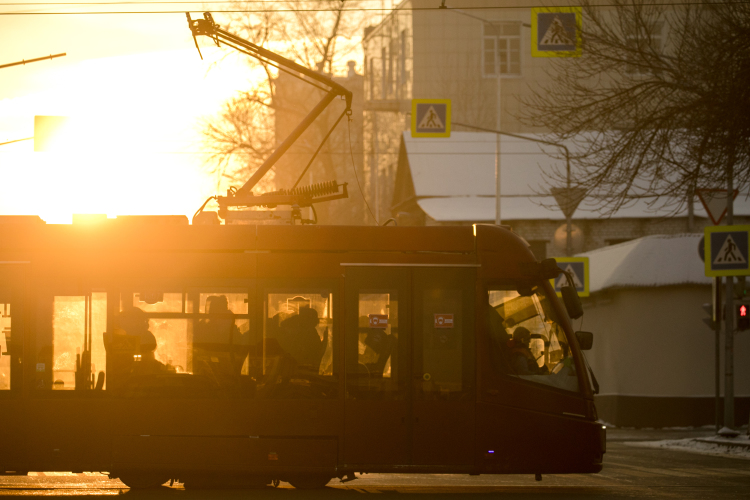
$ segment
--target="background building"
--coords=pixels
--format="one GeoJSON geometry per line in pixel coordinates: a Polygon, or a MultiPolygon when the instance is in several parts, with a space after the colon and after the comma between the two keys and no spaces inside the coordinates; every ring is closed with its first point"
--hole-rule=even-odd
{"type": "MultiPolygon", "coordinates": [[[[334,101],[295,143],[274,167],[274,182],[276,189],[290,189],[299,180],[298,187],[335,180],[340,184],[347,182],[349,198],[315,205],[320,224],[340,224],[361,225],[371,223],[358,185],[363,181],[363,77],[355,72],[354,61],[349,61],[349,74],[345,77],[333,77],[334,81],[342,85],[353,93],[352,114],[344,117],[327,140],[313,163],[301,179],[300,177],[313,154],[345,108],[343,102],[334,101]]],[[[284,72],[280,72],[275,82],[276,92],[273,99],[276,143],[281,143],[294,129],[325,94],[321,91],[284,72]]]]}
{"type": "MultiPolygon", "coordinates": [[[[715,334],[701,319],[707,317],[701,305],[711,300],[711,278],[707,278],[697,251],[700,234],[679,234],[668,236],[651,236],[585,253],[590,259],[590,298],[583,299],[584,317],[573,322],[576,328],[594,332],[594,345],[586,356],[600,384],[600,394],[595,398],[600,419],[618,426],[635,427],[698,426],[714,423],[715,367],[715,334]]],[[[735,422],[745,424],[750,410],[750,366],[746,361],[750,356],[750,332],[736,332],[734,342],[735,422]]],[[[723,367],[720,376],[723,392],[724,374],[723,367]]],[[[720,352],[724,358],[723,343],[720,352]]]]}
{"type": "MultiPolygon", "coordinates": [[[[512,9],[496,9],[496,1],[472,1],[472,7],[489,7],[462,11],[458,2],[455,9],[437,9],[431,0],[407,0],[399,4],[382,22],[365,30],[363,164],[366,198],[380,222],[394,216],[403,224],[466,224],[495,221],[495,155],[500,162],[502,199],[501,220],[529,241],[538,258],[565,255],[565,217],[550,194],[542,172],[565,166],[560,149],[509,137],[501,137],[499,153],[495,134],[469,132],[462,124],[514,133],[531,138],[544,138],[544,130],[526,126],[518,118],[522,111],[520,99],[531,94],[533,88],[550,81],[551,59],[531,56],[531,1],[512,9]],[[451,99],[453,130],[451,139],[410,138],[411,99],[451,99]]],[[[653,210],[645,200],[634,202],[607,217],[592,209],[598,200],[584,200],[573,216],[573,252],[581,252],[650,235],[701,232],[710,221],[697,198],[686,194],[679,211],[653,210]]],[[[750,222],[750,204],[744,195],[735,202],[735,225],[750,222]]]]}

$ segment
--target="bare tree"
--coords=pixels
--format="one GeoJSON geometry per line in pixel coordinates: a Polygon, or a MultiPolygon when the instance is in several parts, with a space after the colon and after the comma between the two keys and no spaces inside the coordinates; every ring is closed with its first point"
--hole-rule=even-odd
{"type": "MultiPolygon", "coordinates": [[[[312,69],[328,73],[341,69],[342,59],[356,56],[359,41],[356,37],[361,30],[365,18],[362,12],[354,10],[358,2],[346,0],[283,1],[262,4],[265,12],[231,13],[228,30],[256,44],[269,49],[312,69]]],[[[246,62],[263,76],[256,81],[249,83],[249,88],[242,91],[225,103],[220,113],[204,121],[203,131],[207,148],[213,152],[206,165],[207,172],[217,174],[217,181],[243,182],[276,146],[274,123],[277,113],[284,112],[276,97],[278,80],[277,68],[249,57],[246,62]]],[[[241,10],[254,11],[259,4],[238,2],[229,8],[234,11],[241,10]]],[[[268,189],[273,177],[269,174],[257,188],[268,189]]],[[[290,105],[286,110],[304,115],[304,110],[290,105]]]]}
{"type": "MultiPolygon", "coordinates": [[[[742,2],[666,5],[643,0],[615,0],[610,8],[584,0],[583,53],[580,58],[563,58],[554,62],[549,73],[552,83],[533,89],[532,96],[525,100],[525,112],[520,118],[529,124],[546,128],[552,132],[556,141],[570,141],[575,144],[573,185],[584,188],[600,210],[610,214],[638,197],[648,199],[652,208],[670,209],[675,214],[697,187],[726,187],[727,175],[732,177],[737,188],[747,187],[750,173],[750,52],[750,6],[742,2]]],[[[547,174],[551,186],[565,186],[566,172],[557,170],[547,174]]]]}

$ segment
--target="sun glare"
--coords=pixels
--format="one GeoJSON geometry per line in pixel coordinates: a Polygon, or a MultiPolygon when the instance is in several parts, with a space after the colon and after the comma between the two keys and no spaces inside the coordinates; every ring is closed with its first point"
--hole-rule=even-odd
{"type": "Polygon", "coordinates": [[[55,131],[48,151],[34,153],[32,141],[0,147],[4,181],[0,187],[0,214],[37,214],[49,223],[71,223],[73,213],[105,213],[109,215],[180,214],[191,216],[207,196],[215,194],[216,181],[205,174],[202,167],[207,152],[199,128],[199,119],[219,111],[221,104],[236,91],[247,87],[250,74],[243,62],[228,60],[207,71],[220,55],[217,51],[203,50],[205,60],[201,61],[194,49],[92,60],[58,69],[51,76],[55,84],[49,91],[0,101],[0,118],[4,124],[16,124],[12,130],[3,130],[1,139],[10,140],[33,134],[34,115],[67,116],[66,124],[55,131]]]}

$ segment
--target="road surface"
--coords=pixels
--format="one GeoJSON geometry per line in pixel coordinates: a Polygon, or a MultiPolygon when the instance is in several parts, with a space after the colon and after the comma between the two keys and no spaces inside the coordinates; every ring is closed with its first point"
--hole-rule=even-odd
{"type": "Polygon", "coordinates": [[[21,496],[36,496],[78,498],[97,496],[123,495],[129,498],[187,500],[204,498],[223,499],[293,500],[298,499],[355,499],[364,495],[377,494],[382,500],[412,498],[420,500],[470,498],[474,499],[499,498],[505,500],[559,498],[565,499],[660,498],[727,499],[750,498],[750,460],[700,455],[688,452],[636,447],[621,441],[608,443],[604,472],[597,475],[545,475],[540,483],[531,476],[400,475],[371,474],[363,475],[353,482],[341,483],[335,478],[324,490],[296,490],[286,483],[255,490],[186,490],[179,484],[144,491],[130,490],[117,480],[111,480],[101,473],[32,473],[28,476],[0,476],[0,497],[21,496]]]}

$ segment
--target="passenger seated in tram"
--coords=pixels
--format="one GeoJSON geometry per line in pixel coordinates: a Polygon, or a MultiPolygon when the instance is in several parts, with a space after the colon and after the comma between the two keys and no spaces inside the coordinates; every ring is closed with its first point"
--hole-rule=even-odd
{"type": "Polygon", "coordinates": [[[328,344],[328,330],[326,329],[324,338],[321,338],[317,330],[319,319],[317,311],[309,306],[304,306],[299,308],[298,314],[290,316],[281,322],[278,341],[283,349],[292,356],[299,365],[306,367],[317,373],[319,373],[321,361],[328,344]]]}
{"type": "Polygon", "coordinates": [[[387,364],[392,354],[396,350],[397,338],[397,334],[392,329],[392,325],[388,324],[387,326],[379,328],[370,326],[369,316],[361,316],[358,318],[359,324],[359,337],[360,346],[364,347],[364,352],[359,354],[359,363],[363,367],[361,371],[369,376],[377,378],[382,378],[385,373],[387,364]]]}
{"type": "Polygon", "coordinates": [[[148,316],[138,307],[127,307],[115,317],[115,325],[112,335],[104,334],[104,344],[107,354],[107,360],[108,390],[115,390],[125,384],[131,375],[147,375],[167,370],[166,366],[155,359],[154,353],[157,347],[156,337],[149,331],[148,316]]]}
{"type": "Polygon", "coordinates": [[[227,297],[223,295],[216,295],[207,297],[206,306],[207,319],[198,321],[193,334],[193,364],[195,373],[207,375],[219,382],[240,375],[244,361],[248,354],[249,349],[247,335],[242,334],[236,324],[233,312],[229,309],[227,297]]]}
{"type": "Polygon", "coordinates": [[[507,342],[510,365],[515,372],[520,375],[548,374],[549,372],[546,366],[539,367],[536,359],[532,353],[530,347],[531,334],[529,330],[522,326],[518,326],[513,333],[513,338],[507,342]]]}
{"type": "Polygon", "coordinates": [[[114,334],[134,336],[138,338],[139,350],[141,361],[146,360],[154,360],[154,352],[157,347],[157,342],[155,337],[149,330],[148,318],[144,312],[138,307],[130,307],[123,310],[116,319],[118,325],[115,329],[114,334]]]}

